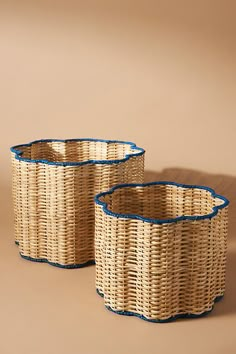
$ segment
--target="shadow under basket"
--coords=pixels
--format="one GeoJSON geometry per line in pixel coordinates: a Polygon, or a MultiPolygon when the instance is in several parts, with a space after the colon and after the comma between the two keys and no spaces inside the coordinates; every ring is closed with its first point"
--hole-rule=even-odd
{"type": "Polygon", "coordinates": [[[67,268],[77,268],[94,263],[94,239],[95,215],[94,196],[98,193],[119,183],[143,182],[144,174],[144,150],[129,142],[91,139],[73,139],[69,140],[40,140],[27,144],[11,147],[13,176],[13,193],[15,224],[15,240],[18,245],[22,257],[29,260],[48,263],[52,265],[67,268]]]}
{"type": "Polygon", "coordinates": [[[145,184],[126,184],[114,187],[108,191],[95,196],[96,210],[95,240],[96,284],[97,292],[104,297],[105,306],[110,310],[119,314],[137,316],[143,319],[154,322],[167,322],[179,318],[203,316],[211,311],[215,302],[222,298],[225,288],[226,247],[228,216],[228,199],[218,195],[210,188],[199,186],[183,185],[171,182],[154,182],[145,184]]]}

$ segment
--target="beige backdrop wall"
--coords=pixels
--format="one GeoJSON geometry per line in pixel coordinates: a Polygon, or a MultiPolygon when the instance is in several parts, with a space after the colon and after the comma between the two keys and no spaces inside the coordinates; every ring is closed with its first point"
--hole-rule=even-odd
{"type": "Polygon", "coordinates": [[[44,0],[40,2],[14,2],[10,7],[1,2],[0,41],[0,89],[1,103],[0,107],[1,131],[0,145],[2,165],[9,166],[8,146],[41,138],[95,137],[131,140],[147,149],[146,168],[158,170],[168,167],[184,167],[216,173],[236,174],[236,165],[234,157],[236,121],[236,64],[236,29],[234,1],[109,1],[69,2],[44,0]]]}

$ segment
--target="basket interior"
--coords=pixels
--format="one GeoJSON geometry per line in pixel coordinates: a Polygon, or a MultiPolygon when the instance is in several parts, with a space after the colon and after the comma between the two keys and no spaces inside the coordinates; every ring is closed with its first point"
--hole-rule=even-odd
{"type": "Polygon", "coordinates": [[[186,188],[168,184],[166,185],[151,185],[143,187],[127,187],[116,189],[112,194],[108,194],[100,198],[107,204],[107,209],[115,213],[122,214],[129,214],[141,216],[145,218],[158,219],[170,219],[182,216],[193,216],[206,215],[211,213],[214,206],[223,204],[223,201],[219,198],[212,196],[210,191],[204,189],[194,188],[186,188]]]}
{"type": "Polygon", "coordinates": [[[21,157],[34,160],[46,160],[50,162],[82,162],[92,160],[112,160],[121,159],[125,158],[127,154],[134,154],[138,152],[134,147],[129,144],[125,143],[113,142],[91,141],[77,140],[79,141],[47,141],[37,142],[27,146],[20,146],[19,148],[22,153],[21,157]]]}

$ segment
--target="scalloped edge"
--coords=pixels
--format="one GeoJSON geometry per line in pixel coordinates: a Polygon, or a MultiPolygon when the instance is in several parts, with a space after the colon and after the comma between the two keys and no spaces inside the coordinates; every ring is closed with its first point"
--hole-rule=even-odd
{"type": "Polygon", "coordinates": [[[63,265],[59,263],[57,263],[51,262],[46,259],[42,258],[35,258],[27,256],[24,255],[19,252],[20,256],[24,259],[29,261],[41,263],[46,263],[52,266],[59,267],[57,268],[70,269],[75,269],[82,268],[86,267],[90,265],[94,265],[95,264],[95,260],[90,260],[84,263],[80,264],[75,264],[63,265]]]}
{"type": "MultiPolygon", "coordinates": [[[[172,316],[166,319],[160,320],[162,319],[150,319],[144,316],[134,312],[126,311],[118,311],[113,309],[109,306],[104,305],[106,309],[116,314],[126,316],[139,318],[148,322],[155,323],[166,323],[173,322],[179,319],[194,319],[204,317],[208,315],[213,311],[215,304],[223,299],[224,295],[220,295],[222,296],[218,296],[213,300],[213,304],[211,309],[200,314],[193,314],[189,313],[172,316]]],[[[102,293],[97,289],[96,290],[97,294],[101,297],[104,298],[104,294],[102,293]]]]}
{"type": "Polygon", "coordinates": [[[199,185],[190,185],[167,181],[159,181],[157,182],[151,182],[140,184],[120,184],[113,187],[107,191],[100,193],[95,196],[94,200],[97,205],[101,205],[105,214],[112,216],[112,217],[130,219],[135,219],[154,224],[161,224],[172,223],[185,220],[190,220],[194,221],[199,220],[210,219],[215,216],[216,216],[219,210],[224,208],[229,205],[229,200],[221,195],[216,194],[214,190],[208,187],[199,185]],[[146,218],[136,214],[129,214],[115,213],[109,210],[107,205],[108,204],[100,200],[101,197],[105,197],[106,195],[111,194],[116,190],[128,187],[147,187],[154,185],[169,185],[176,186],[182,188],[197,189],[201,189],[210,192],[212,197],[220,199],[224,202],[220,205],[212,208],[213,212],[205,215],[187,216],[180,216],[175,218],[167,219],[158,219],[146,218]]]}
{"type": "MultiPolygon", "coordinates": [[[[46,259],[42,258],[35,258],[23,255],[23,254],[19,252],[19,255],[25,260],[32,261],[30,262],[46,263],[52,266],[65,269],[76,269],[86,267],[90,265],[95,265],[95,260],[90,260],[86,262],[81,264],[77,264],[63,265],[59,263],[57,263],[51,262],[46,259]]],[[[15,245],[19,246],[19,241],[15,241],[15,245]]]]}
{"type": "Polygon", "coordinates": [[[127,161],[132,157],[137,156],[142,156],[146,151],[142,148],[138,147],[135,143],[131,142],[122,141],[116,140],[96,139],[90,138],[79,138],[77,139],[67,139],[63,140],[59,139],[44,139],[36,140],[26,144],[16,145],[10,148],[10,152],[15,153],[15,158],[21,161],[32,163],[41,163],[50,165],[63,166],[80,166],[88,164],[115,164],[127,161]],[[104,142],[108,144],[110,143],[114,143],[130,145],[132,149],[137,150],[137,153],[133,154],[126,154],[123,159],[107,160],[90,160],[78,162],[54,162],[46,160],[40,159],[39,160],[35,159],[35,160],[22,157],[23,152],[19,149],[23,147],[29,147],[35,144],[45,142],[43,143],[52,142],[61,142],[65,143],[70,142],[76,142],[81,141],[104,142]]]}

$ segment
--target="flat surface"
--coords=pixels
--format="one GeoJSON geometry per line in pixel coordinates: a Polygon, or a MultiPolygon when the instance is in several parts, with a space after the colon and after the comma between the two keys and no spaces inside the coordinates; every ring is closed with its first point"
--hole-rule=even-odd
{"type": "Polygon", "coordinates": [[[102,299],[96,294],[94,282],[95,266],[76,270],[66,270],[55,268],[46,264],[33,263],[19,258],[18,249],[13,242],[13,233],[11,209],[8,200],[9,192],[8,188],[2,188],[2,195],[6,203],[1,212],[2,217],[0,245],[1,253],[0,261],[1,279],[0,310],[1,317],[0,324],[1,329],[0,354],[7,354],[109,354],[132,354],[155,353],[169,354],[173,353],[210,354],[234,354],[236,346],[235,328],[236,324],[236,238],[236,224],[235,220],[236,206],[235,202],[236,178],[227,176],[213,175],[182,169],[167,169],[160,173],[154,172],[147,172],[146,177],[147,181],[158,180],[173,180],[183,183],[192,183],[208,185],[231,200],[227,273],[227,288],[225,297],[222,302],[218,303],[212,313],[205,318],[189,320],[179,320],[175,322],[166,324],[156,324],[148,323],[137,318],[115,315],[104,308],[102,299]]]}

